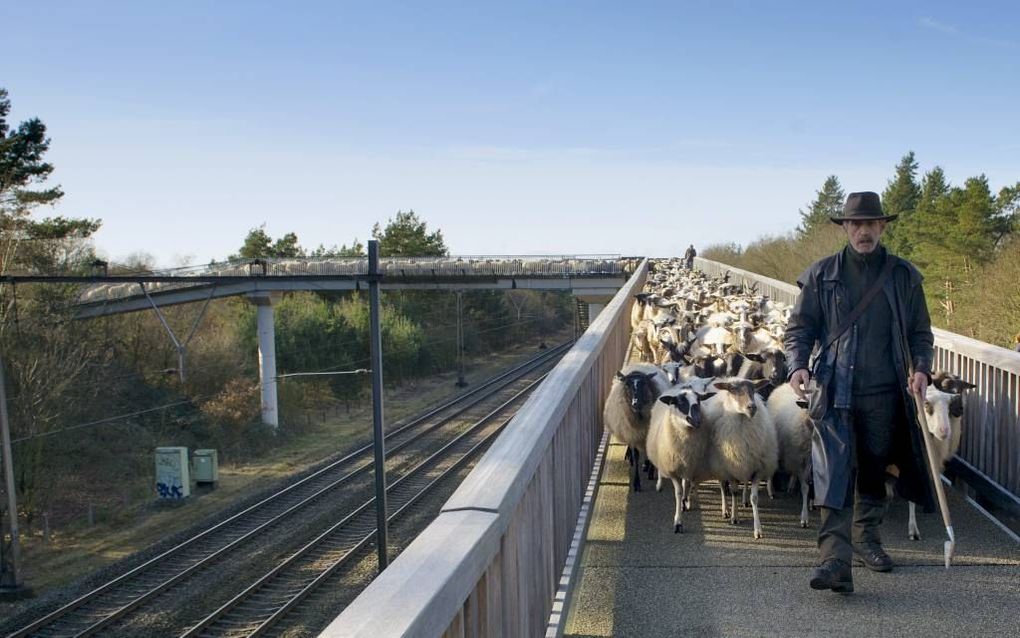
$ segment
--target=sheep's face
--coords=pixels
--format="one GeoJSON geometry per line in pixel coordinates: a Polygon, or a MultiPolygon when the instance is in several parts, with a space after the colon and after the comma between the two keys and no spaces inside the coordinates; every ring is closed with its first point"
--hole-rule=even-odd
{"type": "Polygon", "coordinates": [[[702,423],[702,414],[700,403],[715,395],[717,393],[700,393],[688,387],[675,394],[666,394],[659,397],[659,401],[671,406],[683,416],[685,424],[692,429],[698,428],[702,423]]]}
{"type": "Polygon", "coordinates": [[[733,379],[718,381],[712,384],[714,388],[726,392],[727,409],[743,415],[749,419],[755,416],[757,409],[755,395],[757,391],[769,385],[770,381],[766,379],[759,380],[754,382],[742,379],[733,379]]]}
{"type": "Polygon", "coordinates": [[[928,430],[936,438],[943,441],[948,440],[952,434],[954,428],[959,428],[963,409],[962,402],[962,395],[948,393],[934,388],[928,388],[924,405],[928,430]]]}
{"type": "Polygon", "coordinates": [[[625,375],[617,372],[617,379],[624,385],[626,398],[631,411],[636,415],[641,416],[655,399],[653,384],[654,373],[644,373],[635,371],[625,375]]]}
{"type": "Polygon", "coordinates": [[[662,367],[665,372],[671,386],[678,384],[680,380],[679,371],[682,364],[678,362],[669,362],[662,365],[662,367]]]}
{"type": "Polygon", "coordinates": [[[725,367],[725,361],[713,355],[701,355],[686,359],[694,366],[694,376],[702,378],[710,378],[722,373],[725,367]]]}
{"type": "Polygon", "coordinates": [[[785,354],[780,350],[768,350],[763,353],[763,371],[765,377],[773,387],[778,387],[786,381],[788,374],[788,369],[785,354]]]}
{"type": "Polygon", "coordinates": [[[754,328],[750,323],[739,323],[733,330],[734,336],[738,346],[739,350],[744,351],[750,347],[753,338],[754,328]]]}

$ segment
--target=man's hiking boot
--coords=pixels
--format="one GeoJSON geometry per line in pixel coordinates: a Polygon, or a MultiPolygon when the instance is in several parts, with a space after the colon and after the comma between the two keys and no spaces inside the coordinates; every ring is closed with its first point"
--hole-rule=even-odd
{"type": "Polygon", "coordinates": [[[889,555],[883,550],[881,546],[866,546],[854,548],[857,563],[861,564],[873,571],[882,572],[888,572],[892,570],[894,565],[893,561],[889,555]]]}
{"type": "Polygon", "coordinates": [[[837,558],[829,558],[814,569],[810,582],[810,588],[818,590],[831,590],[838,593],[850,593],[854,591],[851,566],[837,558]]]}

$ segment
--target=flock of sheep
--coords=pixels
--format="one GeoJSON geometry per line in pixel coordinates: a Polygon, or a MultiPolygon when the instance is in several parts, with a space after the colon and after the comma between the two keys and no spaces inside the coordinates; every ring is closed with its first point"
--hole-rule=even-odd
{"type": "MultiPolygon", "coordinates": [[[[790,489],[800,482],[802,502],[800,526],[808,527],[808,488],[811,478],[811,422],[789,383],[782,338],[792,307],[728,281],[728,277],[712,278],[697,270],[688,270],[679,259],[652,261],[644,292],[637,295],[632,308],[630,362],[617,372],[604,406],[604,425],[615,438],[627,446],[627,457],[632,467],[631,486],[640,492],[642,470],[651,478],[671,480],[675,492],[674,532],[683,533],[682,513],[691,508],[698,483],[716,479],[720,484],[723,517],[737,523],[736,488],[742,483],[745,504],[749,488],[755,539],[763,537],[757,497],[761,480],[765,480],[771,497],[773,475],[780,470],[790,476],[790,489]]],[[[938,457],[943,463],[957,451],[960,439],[963,391],[975,387],[946,372],[935,373],[924,407],[938,457]]],[[[908,534],[919,539],[912,502],[908,534]]]]}

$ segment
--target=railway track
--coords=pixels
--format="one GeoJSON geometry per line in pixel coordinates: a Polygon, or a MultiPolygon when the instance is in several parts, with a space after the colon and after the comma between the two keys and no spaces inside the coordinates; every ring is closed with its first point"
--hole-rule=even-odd
{"type": "MultiPolygon", "coordinates": [[[[358,493],[358,483],[371,484],[372,444],[357,449],[245,509],[35,621],[9,634],[8,638],[31,636],[73,637],[94,635],[124,620],[135,610],[155,600],[164,592],[244,547],[282,522],[329,502],[329,497],[348,492],[358,493]]],[[[451,400],[405,423],[395,425],[386,435],[387,471],[399,476],[413,459],[440,445],[437,440],[441,435],[456,436],[457,424],[473,412],[489,412],[498,395],[509,389],[517,393],[523,376],[553,361],[570,347],[566,343],[545,352],[451,400]]]]}
{"type": "MultiPolygon", "coordinates": [[[[181,638],[199,638],[259,636],[272,629],[287,613],[345,566],[375,539],[375,497],[364,502],[357,509],[274,568],[253,584],[181,636],[181,638]]],[[[491,442],[511,420],[516,410],[510,406],[520,403],[546,376],[542,375],[510,399],[499,406],[419,464],[387,488],[387,501],[396,510],[386,519],[392,522],[426,496],[447,477],[455,473],[491,442]]]]}

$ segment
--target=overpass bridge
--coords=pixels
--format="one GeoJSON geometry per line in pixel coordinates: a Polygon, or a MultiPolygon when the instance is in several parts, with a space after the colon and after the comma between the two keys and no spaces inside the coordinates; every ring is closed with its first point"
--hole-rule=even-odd
{"type": "Polygon", "coordinates": [[[78,285],[81,290],[71,312],[79,320],[150,310],[155,311],[178,351],[178,370],[183,380],[187,345],[212,300],[230,297],[244,297],[256,306],[262,421],[274,427],[278,426],[276,351],[273,307],[285,293],[298,291],[331,292],[367,290],[369,282],[378,281],[382,290],[441,290],[465,292],[475,290],[525,290],[570,292],[583,308],[583,316],[590,322],[619,290],[640,260],[612,255],[508,255],[499,256],[405,257],[380,258],[378,273],[370,273],[368,257],[332,258],[242,259],[202,266],[139,272],[110,274],[101,263],[89,274],[43,273],[21,273],[0,278],[4,284],[59,283],[78,285]],[[192,303],[203,304],[187,337],[175,334],[160,309],[192,303]]]}
{"type": "MultiPolygon", "coordinates": [[[[641,290],[648,272],[644,261],[515,418],[513,425],[488,451],[434,520],[377,579],[322,632],[321,636],[619,636],[906,635],[1020,635],[1020,538],[1007,524],[1020,508],[1020,354],[936,330],[937,367],[958,373],[979,387],[968,398],[962,445],[947,474],[951,477],[950,504],[957,533],[957,555],[952,569],[943,568],[941,519],[934,515],[920,517],[922,541],[906,541],[905,503],[894,504],[884,530],[887,545],[900,566],[891,574],[874,574],[856,568],[857,593],[850,597],[808,590],[807,578],[815,557],[814,531],[799,529],[799,499],[778,497],[762,506],[766,539],[753,541],[749,526],[726,526],[713,508],[713,491],[705,491],[686,535],[672,534],[672,494],[629,492],[622,446],[610,444],[600,422],[602,403],[628,349],[632,295],[641,290]],[[990,516],[987,509],[1000,511],[1003,521],[990,516]]],[[[789,301],[796,287],[699,258],[696,266],[713,274],[729,270],[732,281],[758,282],[758,291],[789,301]]]]}

